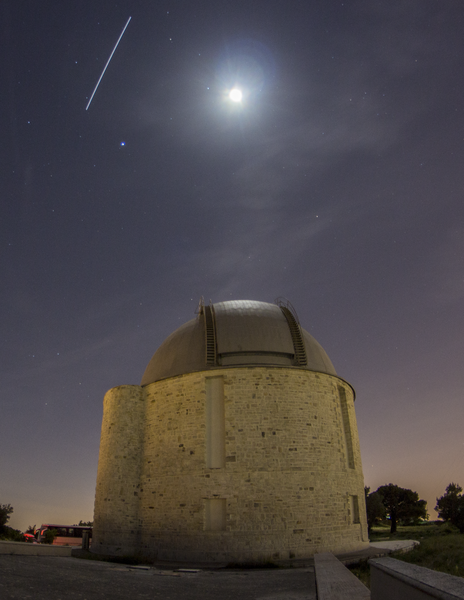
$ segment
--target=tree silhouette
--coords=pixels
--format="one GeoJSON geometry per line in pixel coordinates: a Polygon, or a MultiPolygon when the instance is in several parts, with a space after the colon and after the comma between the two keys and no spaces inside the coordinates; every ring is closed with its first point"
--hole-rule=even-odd
{"type": "Polygon", "coordinates": [[[447,487],[444,495],[437,499],[437,504],[435,509],[438,513],[439,518],[452,523],[455,526],[459,528],[460,533],[464,533],[464,497],[462,494],[462,487],[454,483],[450,483],[447,487]]]}
{"type": "Polygon", "coordinates": [[[418,494],[410,489],[405,489],[391,483],[380,487],[375,491],[382,497],[382,502],[387,512],[391,525],[391,534],[395,533],[397,529],[397,523],[404,525],[410,525],[422,519],[429,518],[426,511],[427,505],[425,500],[420,500],[418,494]]]}
{"type": "Polygon", "coordinates": [[[6,525],[10,518],[10,516],[13,512],[14,511],[13,507],[9,504],[3,504],[1,505],[0,506],[0,532],[1,534],[4,530],[6,525]]]}
{"type": "Polygon", "coordinates": [[[365,486],[366,505],[368,532],[370,534],[372,527],[382,521],[386,518],[386,509],[383,503],[382,498],[380,494],[376,492],[370,493],[370,488],[365,486]]]}

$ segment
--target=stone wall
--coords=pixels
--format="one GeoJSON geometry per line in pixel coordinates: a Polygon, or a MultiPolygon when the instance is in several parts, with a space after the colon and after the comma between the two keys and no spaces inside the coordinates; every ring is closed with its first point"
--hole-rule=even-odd
{"type": "Polygon", "coordinates": [[[321,551],[340,552],[363,549],[368,543],[364,499],[364,487],[352,387],[337,377],[295,368],[248,367],[224,369],[183,375],[151,384],[143,388],[126,386],[107,393],[105,408],[96,500],[93,550],[111,554],[136,552],[153,558],[178,560],[248,562],[305,558],[321,551]],[[223,377],[225,465],[219,468],[206,468],[208,426],[206,403],[206,377],[223,377]],[[357,498],[359,515],[353,514],[353,497],[357,498]],[[345,405],[340,401],[339,386],[345,392],[345,405]],[[348,417],[351,440],[346,441],[348,417]],[[128,400],[125,413],[125,395],[128,400]]]}
{"type": "Polygon", "coordinates": [[[143,387],[124,385],[109,390],[104,397],[103,414],[97,480],[93,531],[92,550],[103,553],[129,555],[137,553],[140,540],[140,529],[138,517],[139,503],[138,492],[140,485],[140,477],[143,460],[144,425],[146,404],[143,387]]]}

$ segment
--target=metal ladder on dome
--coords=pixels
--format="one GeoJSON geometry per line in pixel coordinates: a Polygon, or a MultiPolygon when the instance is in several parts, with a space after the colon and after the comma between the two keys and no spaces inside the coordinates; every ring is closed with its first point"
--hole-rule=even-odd
{"type": "Polygon", "coordinates": [[[303,366],[307,365],[307,358],[305,346],[298,318],[295,310],[288,300],[279,297],[275,302],[280,308],[288,323],[294,349],[294,358],[296,366],[303,366]]]}
{"type": "Polygon", "coordinates": [[[204,306],[205,326],[206,350],[206,364],[209,366],[216,366],[216,338],[214,317],[212,304],[209,306],[204,306]]]}

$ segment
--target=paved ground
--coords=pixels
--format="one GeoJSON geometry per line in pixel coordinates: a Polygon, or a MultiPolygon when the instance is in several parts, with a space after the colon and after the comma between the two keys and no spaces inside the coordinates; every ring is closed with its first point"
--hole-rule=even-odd
{"type": "Polygon", "coordinates": [[[0,555],[0,600],[128,600],[158,599],[169,600],[273,600],[316,600],[314,569],[310,567],[293,569],[231,570],[227,569],[203,570],[196,572],[179,572],[154,568],[144,569],[103,562],[84,560],[72,557],[0,555]]]}
{"type": "MultiPolygon", "coordinates": [[[[72,557],[15,555],[0,554],[0,600],[142,600],[146,598],[152,600],[263,600],[316,600],[316,592],[313,560],[293,561],[293,568],[236,570],[220,568],[186,568],[182,571],[179,564],[167,565],[159,564],[154,567],[134,567],[99,561],[85,560],[72,557]]],[[[372,543],[367,550],[337,556],[346,564],[354,563],[397,550],[408,550],[418,543],[411,540],[372,543]]]]}

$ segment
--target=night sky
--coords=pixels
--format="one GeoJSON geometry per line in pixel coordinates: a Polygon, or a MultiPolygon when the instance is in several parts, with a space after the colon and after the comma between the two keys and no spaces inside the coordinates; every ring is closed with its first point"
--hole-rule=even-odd
{"type": "Polygon", "coordinates": [[[92,519],[104,392],[119,384],[138,384],[153,353],[170,332],[193,317],[199,300],[251,299],[270,302],[282,295],[293,303],[303,326],[324,346],[339,375],[354,386],[365,481],[371,490],[390,482],[418,491],[435,519],[434,503],[451,481],[464,485],[463,337],[464,313],[464,6],[461,0],[360,0],[356,1],[308,0],[197,0],[43,2],[3,0],[1,10],[1,261],[0,502],[14,505],[10,526],[18,528],[49,522],[75,523],[92,519]],[[87,112],[89,98],[129,16],[132,17],[87,112]],[[227,95],[234,85],[243,91],[242,102],[232,102],[227,95]]]}

